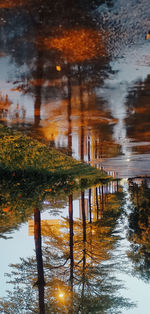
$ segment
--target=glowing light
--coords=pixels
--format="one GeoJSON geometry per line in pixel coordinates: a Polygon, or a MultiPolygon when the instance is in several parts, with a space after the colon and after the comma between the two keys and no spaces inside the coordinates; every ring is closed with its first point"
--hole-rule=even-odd
{"type": "Polygon", "coordinates": [[[146,34],[145,38],[147,41],[150,37],[150,33],[149,33],[147,34],[146,34]]]}
{"type": "Polygon", "coordinates": [[[61,291],[61,293],[59,293],[59,297],[62,298],[64,297],[64,295],[61,291]]]}
{"type": "Polygon", "coordinates": [[[61,66],[57,65],[56,68],[57,71],[61,71],[61,66]]]}
{"type": "Polygon", "coordinates": [[[125,161],[130,162],[130,159],[129,158],[125,161]]]}

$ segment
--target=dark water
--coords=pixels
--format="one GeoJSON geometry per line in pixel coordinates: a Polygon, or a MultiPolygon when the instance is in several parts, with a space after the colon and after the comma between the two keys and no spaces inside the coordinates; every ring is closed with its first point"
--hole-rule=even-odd
{"type": "Polygon", "coordinates": [[[27,198],[19,201],[15,194],[15,186],[10,187],[7,181],[1,184],[1,198],[6,200],[6,206],[0,211],[1,272],[1,313],[44,313],[44,299],[46,313],[149,313],[148,305],[150,266],[150,221],[149,217],[150,205],[150,122],[149,118],[150,112],[150,42],[145,40],[145,34],[150,30],[150,8],[147,0],[135,1],[79,1],[41,1],[33,0],[7,1],[0,0],[0,122],[37,138],[77,158],[88,162],[92,165],[104,169],[112,176],[123,179],[119,182],[113,182],[106,186],[98,186],[64,198],[58,197],[45,199],[40,205],[40,211],[34,209],[34,200],[27,198]],[[8,209],[10,205],[14,209],[11,213],[8,209]],[[10,277],[4,277],[4,273],[9,273],[10,277]],[[5,290],[10,290],[12,294],[7,294],[5,290]],[[8,267],[9,263],[17,266],[8,267]],[[12,284],[6,283],[12,280],[12,284]]]}

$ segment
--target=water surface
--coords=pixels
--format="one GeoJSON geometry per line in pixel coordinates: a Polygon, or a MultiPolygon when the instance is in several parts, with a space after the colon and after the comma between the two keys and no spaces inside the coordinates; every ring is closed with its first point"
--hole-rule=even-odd
{"type": "Polygon", "coordinates": [[[58,195],[56,199],[44,199],[39,211],[28,198],[19,200],[14,196],[12,187],[7,186],[6,182],[1,182],[1,210],[0,231],[2,252],[1,267],[1,298],[5,297],[1,311],[9,313],[44,313],[44,300],[46,313],[148,313],[149,275],[150,264],[149,240],[150,236],[149,223],[150,130],[149,113],[150,91],[150,42],[145,40],[145,34],[150,30],[150,8],[147,0],[117,1],[91,1],[47,1],[26,0],[15,1],[8,0],[0,2],[0,122],[47,143],[80,160],[88,162],[92,165],[105,170],[115,178],[122,178],[121,182],[112,182],[107,186],[97,186],[62,199],[58,195]],[[4,277],[4,273],[9,273],[13,277],[4,277]],[[8,267],[9,263],[17,266],[8,267]],[[11,203],[12,211],[8,211],[11,203]],[[5,283],[12,280],[12,284],[5,283]],[[5,292],[9,289],[11,294],[5,292]]]}

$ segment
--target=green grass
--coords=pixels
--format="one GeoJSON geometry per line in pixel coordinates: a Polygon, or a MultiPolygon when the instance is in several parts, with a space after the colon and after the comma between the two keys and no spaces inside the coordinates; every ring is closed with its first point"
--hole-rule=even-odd
{"type": "Polygon", "coordinates": [[[7,128],[0,125],[0,236],[4,236],[9,231],[19,227],[20,223],[27,220],[32,213],[34,208],[44,209],[44,200],[49,201],[52,208],[55,203],[57,208],[60,200],[66,203],[68,202],[68,195],[75,193],[92,185],[102,182],[106,182],[110,178],[105,173],[84,163],[82,163],[52,148],[48,148],[45,144],[7,128]]]}
{"type": "Polygon", "coordinates": [[[40,182],[45,182],[62,180],[62,184],[69,180],[71,181],[76,179],[76,183],[80,183],[82,186],[87,185],[95,184],[103,180],[108,178],[107,174],[101,171],[86,164],[76,160],[71,157],[64,154],[53,148],[49,148],[44,144],[39,141],[23,135],[21,133],[13,131],[11,129],[0,126],[0,172],[1,176],[7,174],[8,177],[12,176],[17,178],[22,177],[27,177],[34,181],[40,182]]]}

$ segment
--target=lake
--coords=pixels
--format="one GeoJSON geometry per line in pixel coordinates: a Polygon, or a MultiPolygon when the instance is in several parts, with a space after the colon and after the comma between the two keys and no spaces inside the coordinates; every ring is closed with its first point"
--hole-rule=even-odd
{"type": "Polygon", "coordinates": [[[0,276],[0,312],[12,314],[45,313],[100,313],[149,314],[150,276],[150,104],[150,41],[144,38],[150,29],[150,8],[147,0],[126,0],[124,4],[121,0],[78,1],[22,0],[0,0],[0,123],[53,147],[66,154],[107,172],[111,177],[110,182],[98,184],[71,194],[51,193],[53,188],[49,186],[49,193],[42,199],[39,192],[40,208],[35,207],[36,195],[22,197],[23,187],[11,184],[7,177],[0,180],[0,243],[1,247],[0,276]]]}

